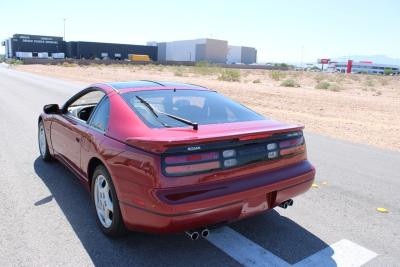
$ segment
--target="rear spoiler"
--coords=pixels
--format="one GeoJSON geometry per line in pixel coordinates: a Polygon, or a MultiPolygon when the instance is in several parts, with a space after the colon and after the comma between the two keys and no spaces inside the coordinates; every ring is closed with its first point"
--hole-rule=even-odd
{"type": "Polygon", "coordinates": [[[281,129],[277,129],[265,131],[244,133],[240,133],[228,135],[217,135],[191,136],[187,138],[180,138],[178,139],[162,137],[131,137],[126,139],[125,142],[128,145],[153,153],[160,154],[172,147],[183,146],[191,146],[195,147],[196,145],[201,144],[212,142],[225,141],[241,141],[257,139],[262,139],[267,138],[277,133],[284,133],[302,130],[305,127],[301,126],[296,126],[298,127],[293,127],[281,129]]]}

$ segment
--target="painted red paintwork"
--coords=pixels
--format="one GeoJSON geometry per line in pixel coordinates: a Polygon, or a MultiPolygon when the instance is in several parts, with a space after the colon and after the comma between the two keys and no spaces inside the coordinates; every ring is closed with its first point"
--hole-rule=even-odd
{"type": "MultiPolygon", "coordinates": [[[[90,192],[91,161],[100,161],[108,169],[116,189],[125,225],[132,230],[155,232],[175,232],[229,222],[251,216],[272,208],[287,200],[307,191],[314,180],[315,169],[307,160],[305,144],[297,148],[295,155],[269,162],[260,162],[234,168],[181,177],[166,177],[162,174],[160,154],[170,147],[191,144],[202,144],[213,141],[226,140],[248,140],[266,137],[274,133],[289,132],[302,129],[302,127],[270,120],[212,125],[200,125],[197,132],[190,127],[178,128],[164,128],[156,129],[147,127],[115,90],[106,84],[97,84],[90,86],[105,92],[110,99],[110,118],[108,128],[105,134],[95,130],[84,123],[78,122],[62,114],[50,115],[42,113],[39,118],[44,121],[50,152],[76,174],[90,192]]],[[[161,87],[120,89],[121,92],[136,90],[159,90],[170,89],[185,90],[189,87],[161,87]]]]}

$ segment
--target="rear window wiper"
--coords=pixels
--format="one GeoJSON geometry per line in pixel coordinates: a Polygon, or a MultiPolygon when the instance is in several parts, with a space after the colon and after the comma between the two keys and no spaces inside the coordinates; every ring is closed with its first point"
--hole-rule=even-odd
{"type": "Polygon", "coordinates": [[[176,120],[188,125],[190,125],[192,126],[194,130],[198,130],[198,123],[192,122],[191,121],[174,115],[160,111],[156,110],[152,105],[145,100],[139,96],[136,96],[136,98],[140,100],[140,102],[144,104],[157,118],[159,117],[158,114],[162,114],[176,120]]]}

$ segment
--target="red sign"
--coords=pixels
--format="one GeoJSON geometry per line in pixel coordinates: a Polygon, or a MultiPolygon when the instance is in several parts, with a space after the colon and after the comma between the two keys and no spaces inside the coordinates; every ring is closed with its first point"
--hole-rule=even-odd
{"type": "Polygon", "coordinates": [[[331,59],[324,58],[322,59],[318,59],[318,63],[321,64],[329,64],[330,60],[331,59]]]}
{"type": "Polygon", "coordinates": [[[351,73],[353,61],[352,60],[348,60],[347,66],[346,73],[351,73]]]}

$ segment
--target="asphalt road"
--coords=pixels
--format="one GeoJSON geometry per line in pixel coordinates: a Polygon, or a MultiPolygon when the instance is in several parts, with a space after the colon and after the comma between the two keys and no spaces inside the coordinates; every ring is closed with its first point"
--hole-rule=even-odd
{"type": "MultiPolygon", "coordinates": [[[[44,163],[40,160],[37,145],[37,117],[45,103],[62,103],[83,85],[37,76],[0,67],[0,247],[0,266],[44,266],[64,265],[84,266],[88,265],[157,266],[235,266],[241,265],[232,255],[216,247],[214,243],[204,239],[193,242],[184,234],[166,235],[161,236],[141,233],[133,233],[121,239],[111,240],[102,235],[98,229],[89,202],[89,196],[74,176],[59,163],[44,163]]],[[[400,266],[400,153],[390,152],[337,140],[306,132],[309,156],[317,169],[316,188],[295,199],[294,206],[286,210],[278,208],[262,215],[232,224],[229,229],[233,229],[236,235],[251,241],[289,264],[294,264],[343,239],[349,240],[378,254],[378,256],[367,262],[367,266],[400,266]],[[376,207],[386,207],[390,213],[378,213],[376,207]]],[[[253,262],[262,266],[268,263],[253,262]]],[[[331,266],[337,265],[332,261],[331,266]]]]}

